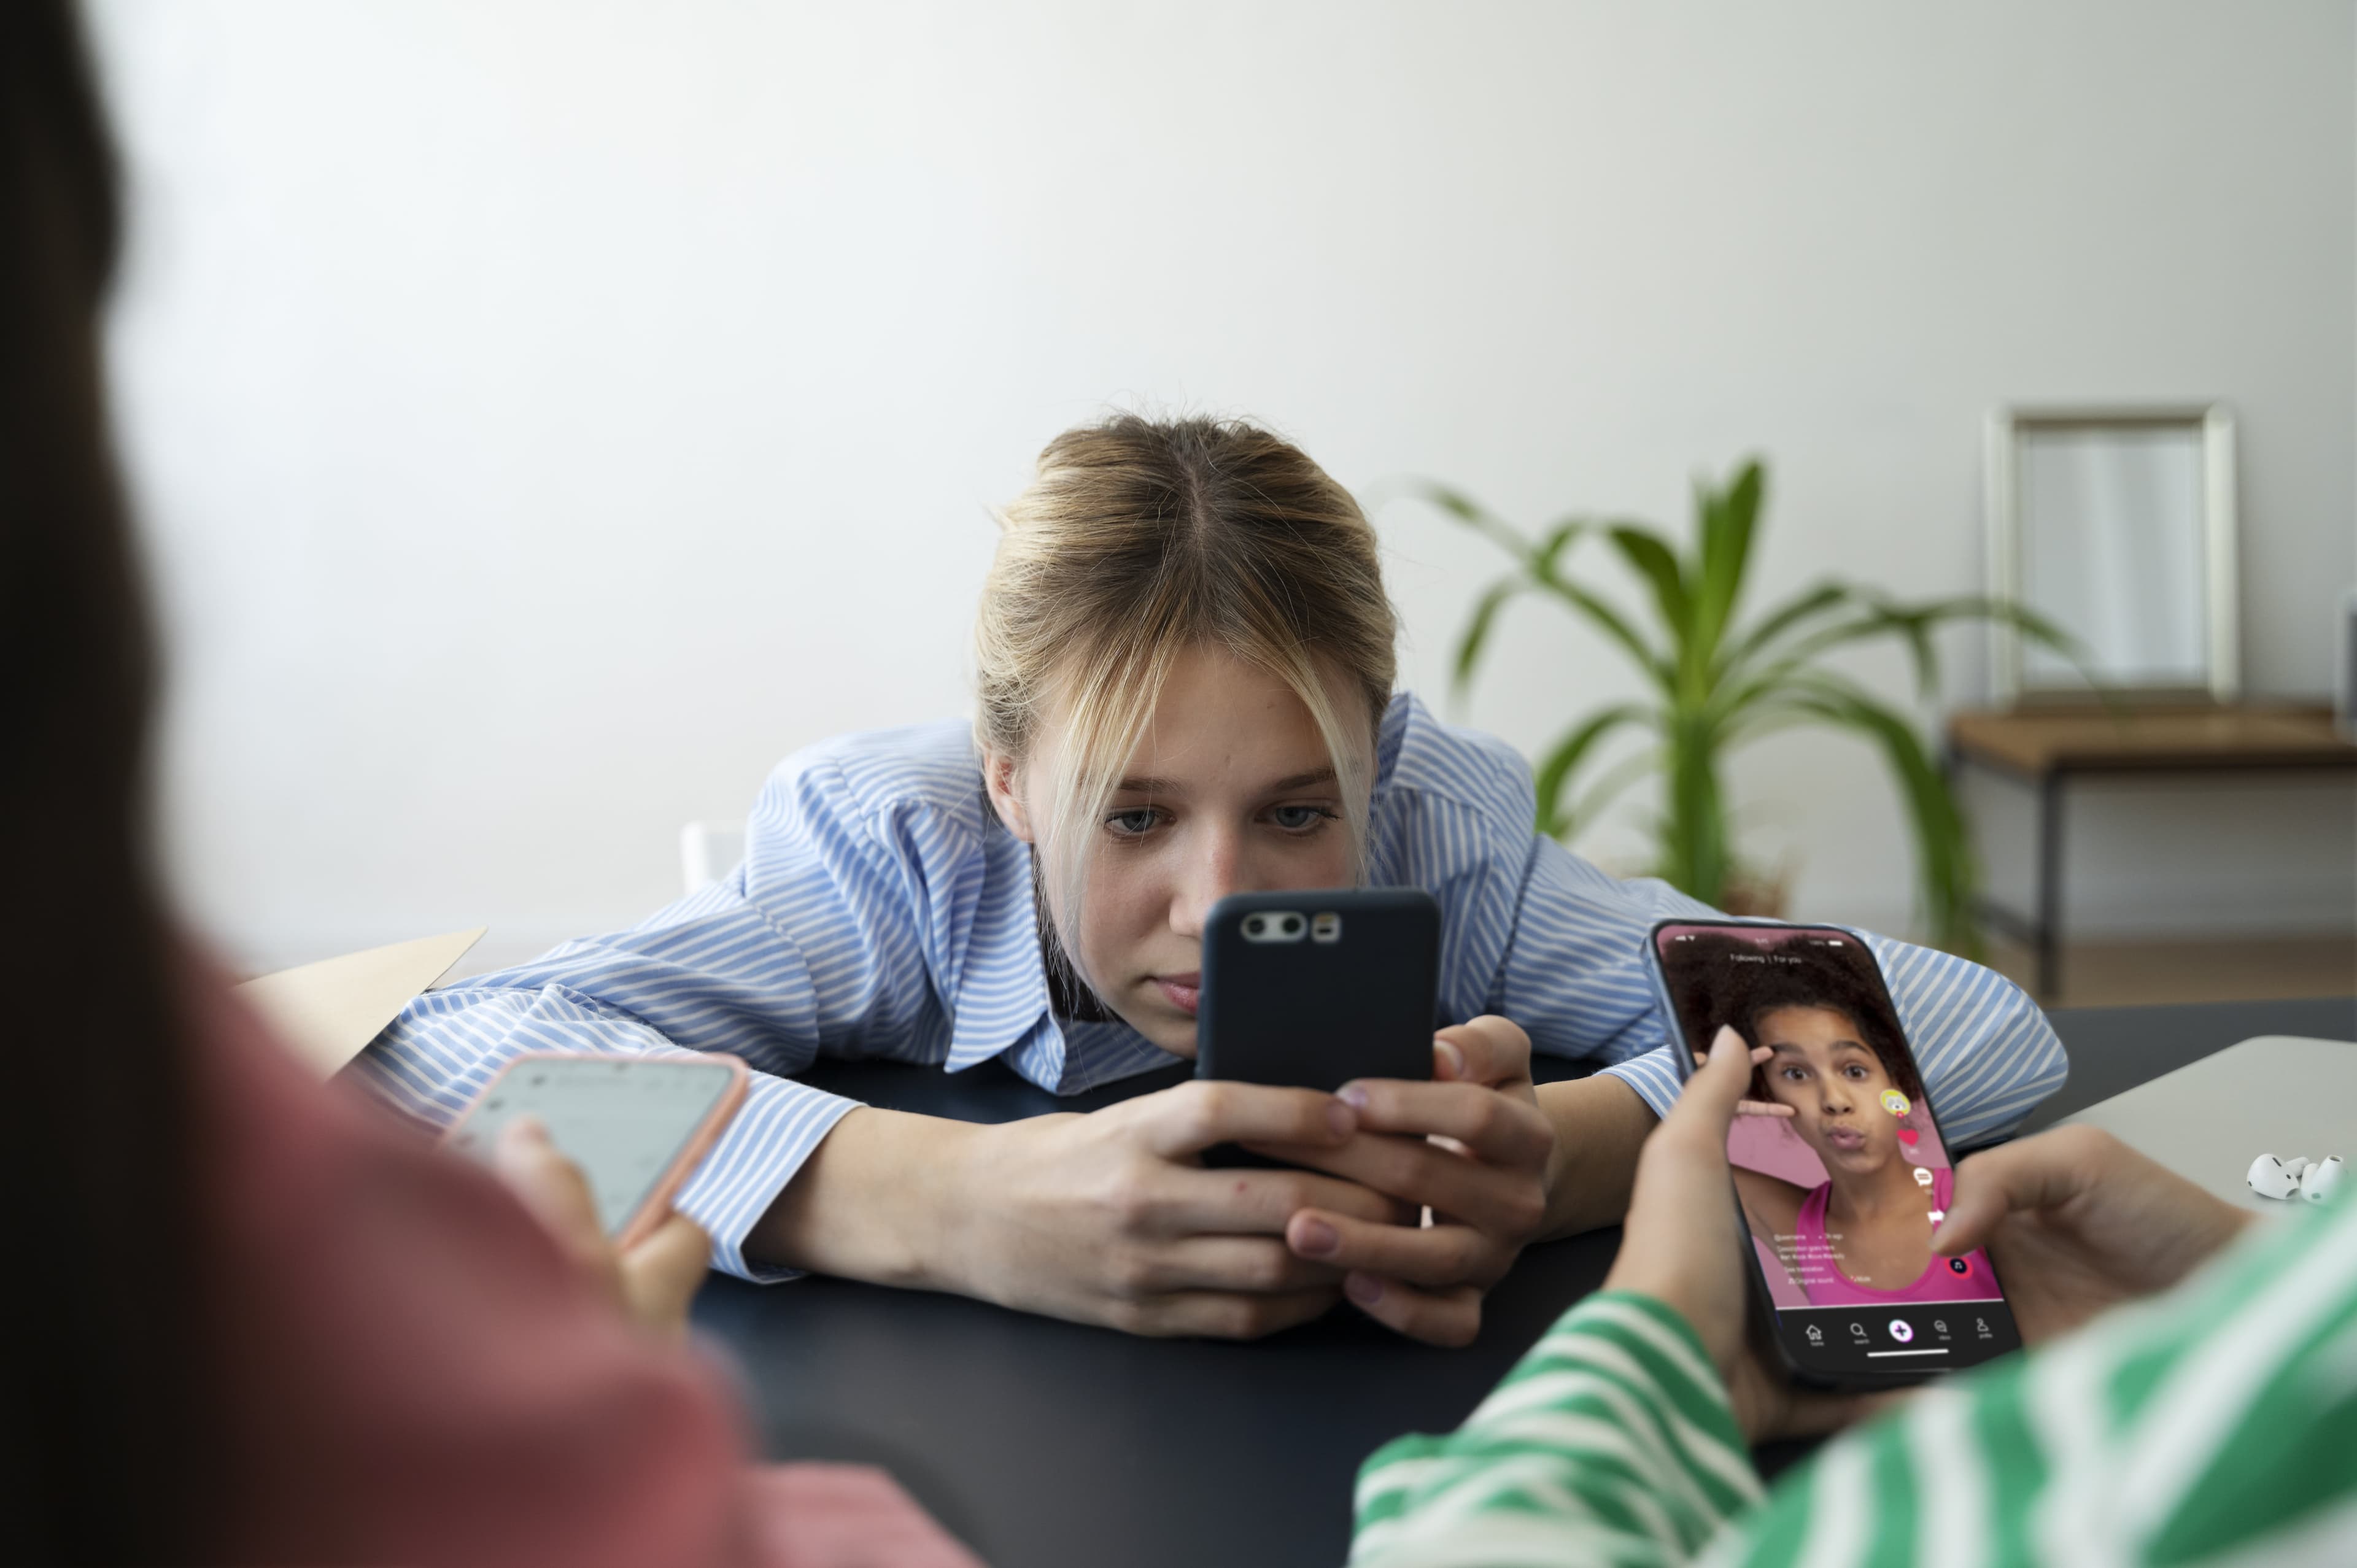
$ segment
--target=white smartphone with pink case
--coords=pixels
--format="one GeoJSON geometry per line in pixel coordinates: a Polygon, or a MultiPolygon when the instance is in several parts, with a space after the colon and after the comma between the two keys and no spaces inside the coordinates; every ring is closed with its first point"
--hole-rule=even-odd
{"type": "Polygon", "coordinates": [[[717,1053],[697,1058],[536,1053],[515,1058],[496,1076],[445,1135],[446,1146],[488,1163],[492,1157],[501,1128],[518,1117],[533,1116],[544,1125],[554,1146],[584,1171],[604,1230],[620,1247],[630,1247],[662,1222],[674,1196],[734,1116],[748,1091],[748,1071],[739,1058],[717,1053]]]}

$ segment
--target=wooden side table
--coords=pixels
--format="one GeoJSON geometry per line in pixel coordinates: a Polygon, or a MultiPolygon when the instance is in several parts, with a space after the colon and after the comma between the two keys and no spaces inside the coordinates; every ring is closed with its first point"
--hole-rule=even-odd
{"type": "Polygon", "coordinates": [[[2190,709],[2131,709],[2116,714],[2099,708],[1959,713],[1948,722],[1947,756],[1952,780],[1969,766],[1985,769],[2033,792],[2037,798],[2038,847],[2034,913],[2013,910],[1983,895],[1975,908],[1986,923],[2034,947],[2038,993],[2047,999],[2060,992],[2062,927],[2064,787],[2073,777],[2336,770],[2357,773],[2357,745],[2337,733],[2330,710],[2319,706],[2242,706],[2190,709]]]}

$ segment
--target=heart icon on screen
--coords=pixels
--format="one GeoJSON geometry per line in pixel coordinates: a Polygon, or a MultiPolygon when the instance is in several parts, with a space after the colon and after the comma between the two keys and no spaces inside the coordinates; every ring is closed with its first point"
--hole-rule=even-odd
{"type": "Polygon", "coordinates": [[[1915,1129],[1901,1127],[1898,1132],[1898,1135],[1902,1144],[1911,1146],[1918,1142],[1919,1134],[1915,1129]]]}

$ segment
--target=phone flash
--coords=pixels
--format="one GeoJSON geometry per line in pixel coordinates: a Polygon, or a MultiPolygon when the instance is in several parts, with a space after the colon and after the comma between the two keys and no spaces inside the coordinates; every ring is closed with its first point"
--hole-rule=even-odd
{"type": "Polygon", "coordinates": [[[1341,917],[1337,912],[1322,912],[1314,916],[1312,923],[1312,940],[1320,943],[1332,943],[1340,940],[1341,932],[1341,917]]]}

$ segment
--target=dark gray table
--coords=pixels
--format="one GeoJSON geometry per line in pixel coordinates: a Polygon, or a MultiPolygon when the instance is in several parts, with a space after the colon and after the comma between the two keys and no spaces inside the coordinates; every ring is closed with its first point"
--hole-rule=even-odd
{"type": "MultiPolygon", "coordinates": [[[[959,1298],[813,1279],[766,1289],[716,1278],[697,1299],[695,1321],[740,1360],[770,1457],[852,1459],[885,1465],[952,1530],[1000,1568],[1340,1563],[1347,1548],[1351,1484],[1364,1455],[1394,1434],[1452,1428],[1568,1305],[1600,1284],[1617,1245],[1617,1230],[1531,1249],[1488,1300],[1480,1339],[1464,1350],[1439,1350],[1405,1341],[1349,1311],[1255,1344],[1147,1340],[1022,1315],[959,1298]]],[[[2037,1126],[2253,1035],[2294,1034],[2357,1040],[2357,999],[2057,1012],[2053,1020],[2072,1055],[2072,1080],[2031,1119],[2037,1126]]],[[[994,1064],[957,1076],[886,1064],[831,1064],[812,1080],[875,1103],[985,1122],[1099,1105],[1178,1081],[1182,1073],[1152,1074],[1071,1101],[1057,1101],[994,1064]]],[[[1803,1451],[1788,1446],[1760,1456],[1773,1469],[1803,1451]]]]}

